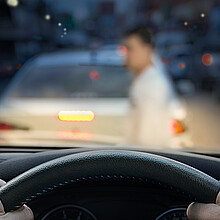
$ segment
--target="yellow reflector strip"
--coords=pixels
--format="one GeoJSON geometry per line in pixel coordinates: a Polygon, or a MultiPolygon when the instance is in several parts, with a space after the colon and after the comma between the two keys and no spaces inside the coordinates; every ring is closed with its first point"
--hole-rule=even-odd
{"type": "Polygon", "coordinates": [[[79,122],[90,122],[94,120],[95,116],[95,114],[91,111],[62,111],[58,113],[58,117],[60,121],[79,122]]]}

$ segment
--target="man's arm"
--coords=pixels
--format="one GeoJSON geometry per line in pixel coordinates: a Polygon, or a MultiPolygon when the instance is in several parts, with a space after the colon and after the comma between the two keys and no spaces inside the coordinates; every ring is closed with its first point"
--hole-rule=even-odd
{"type": "MultiPolygon", "coordinates": [[[[19,209],[13,212],[5,213],[3,205],[0,200],[0,220],[34,220],[34,217],[33,213],[31,209],[25,205],[23,206],[19,209]]],[[[2,180],[0,180],[0,187],[6,184],[7,183],[2,180]]]]}

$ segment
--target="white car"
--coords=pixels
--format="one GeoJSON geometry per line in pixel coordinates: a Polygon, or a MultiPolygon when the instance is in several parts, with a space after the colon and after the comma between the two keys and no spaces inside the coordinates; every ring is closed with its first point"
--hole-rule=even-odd
{"type": "Polygon", "coordinates": [[[0,118],[1,128],[0,137],[2,141],[11,142],[15,140],[22,140],[28,136],[37,140],[40,136],[44,135],[44,139],[89,140],[94,141],[109,140],[110,143],[123,142],[123,126],[128,106],[128,93],[131,81],[131,76],[122,66],[123,61],[121,56],[117,55],[116,51],[109,50],[92,53],[88,51],[76,52],[61,52],[41,55],[31,60],[19,71],[2,98],[0,110],[0,118]],[[61,118],[59,114],[68,114],[72,115],[73,119],[66,121],[61,118]],[[86,119],[86,115],[92,115],[93,119],[86,119]]]}

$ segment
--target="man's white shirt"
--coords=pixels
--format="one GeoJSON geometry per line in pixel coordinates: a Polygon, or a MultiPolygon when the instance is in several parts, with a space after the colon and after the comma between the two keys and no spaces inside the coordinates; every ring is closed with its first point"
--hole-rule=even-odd
{"type": "Polygon", "coordinates": [[[178,119],[179,115],[175,115],[178,110],[182,111],[184,109],[177,96],[172,83],[169,79],[166,73],[162,63],[157,56],[152,57],[153,65],[146,68],[133,82],[130,93],[130,104],[131,106],[129,116],[129,130],[126,136],[131,144],[166,146],[170,144],[172,137],[168,130],[168,121],[173,118],[178,119]]]}

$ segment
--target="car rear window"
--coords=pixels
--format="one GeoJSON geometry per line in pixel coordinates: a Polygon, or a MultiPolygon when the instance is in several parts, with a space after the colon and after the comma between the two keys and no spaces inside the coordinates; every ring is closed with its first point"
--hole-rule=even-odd
{"type": "Polygon", "coordinates": [[[80,97],[84,98],[95,97],[127,97],[129,89],[131,82],[131,77],[130,73],[126,72],[123,67],[113,66],[88,66],[53,66],[32,68],[28,73],[24,75],[23,79],[8,93],[8,96],[12,98],[20,97],[25,98],[63,98],[80,97]]]}

